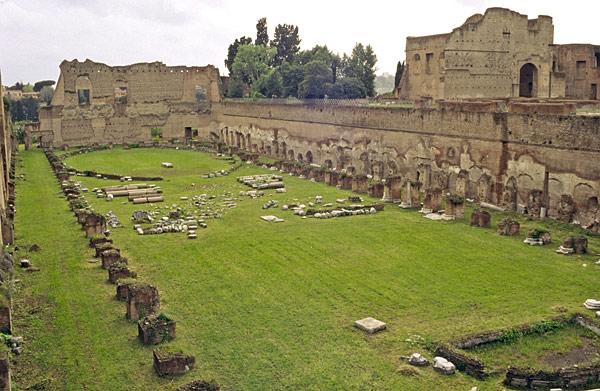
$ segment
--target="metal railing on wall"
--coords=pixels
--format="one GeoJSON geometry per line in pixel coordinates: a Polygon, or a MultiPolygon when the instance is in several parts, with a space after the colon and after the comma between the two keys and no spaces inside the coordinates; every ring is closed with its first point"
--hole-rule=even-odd
{"type": "Polygon", "coordinates": [[[394,101],[381,101],[374,99],[306,99],[284,98],[224,98],[222,102],[227,103],[258,104],[261,105],[294,105],[317,106],[329,106],[364,107],[404,107],[402,108],[412,107],[412,102],[394,101]]]}

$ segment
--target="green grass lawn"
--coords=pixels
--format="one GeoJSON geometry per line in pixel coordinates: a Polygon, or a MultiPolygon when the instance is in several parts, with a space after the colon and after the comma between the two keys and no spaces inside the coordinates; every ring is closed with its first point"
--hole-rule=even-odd
{"type": "MultiPolygon", "coordinates": [[[[328,203],[351,193],[286,175],[287,194],[268,193],[263,199],[239,199],[237,208],[228,210],[222,219],[208,220],[208,229],[198,231],[198,240],[187,240],[184,234],[139,236],[132,230],[131,213],[139,209],[151,209],[156,206],[123,204],[118,198],[111,202],[87,196],[98,212],[114,211],[126,227],[112,230],[113,239],[140,278],[159,287],[162,309],[177,321],[177,338],[167,345],[196,355],[197,367],[187,375],[170,381],[157,378],[151,367],[151,348],[141,346],[136,339],[136,325],[125,320],[124,304],[114,299],[114,286],[106,283],[106,274],[97,263],[89,263],[92,254],[59,189],[42,152],[22,152],[20,172],[27,176],[17,187],[17,243],[39,243],[43,251],[28,256],[42,271],[30,274],[18,271],[21,284],[16,296],[16,333],[26,335],[26,352],[17,359],[15,380],[20,390],[47,379],[52,389],[119,390],[170,389],[195,379],[215,379],[227,390],[299,389],[432,390],[499,389],[502,378],[497,377],[481,382],[462,374],[446,378],[425,367],[412,377],[399,374],[400,356],[419,351],[432,358],[425,348],[406,341],[411,335],[420,335],[425,342],[450,340],[464,334],[521,324],[557,314],[557,307],[580,311],[585,298],[598,297],[596,256],[563,257],[554,253],[557,243],[544,248],[524,246],[522,238],[499,237],[493,229],[469,228],[467,221],[436,222],[425,219],[418,213],[389,205],[383,213],[326,220],[304,219],[279,209],[265,211],[260,208],[270,196],[283,204],[297,199],[305,203],[321,194],[328,203]],[[369,316],[385,321],[389,330],[372,337],[352,328],[354,320],[369,316]],[[270,224],[258,219],[266,213],[285,218],[284,223],[270,224]]],[[[66,162],[74,168],[126,175],[160,175],[166,201],[161,207],[173,204],[189,207],[180,197],[201,194],[237,193],[248,188],[234,181],[237,175],[271,172],[248,165],[228,177],[202,179],[203,173],[229,167],[228,163],[197,152],[142,149],[114,150],[71,156],[66,162]],[[160,167],[162,161],[174,162],[173,170],[160,167]]],[[[545,224],[559,242],[572,227],[551,222],[545,224]]],[[[89,189],[120,182],[77,177],[89,189]]],[[[590,238],[591,250],[600,249],[599,238],[590,238]]],[[[522,232],[539,223],[523,221],[522,232]]],[[[493,214],[493,225],[503,217],[493,214]]]]}
{"type": "Polygon", "coordinates": [[[550,371],[573,365],[575,362],[569,360],[570,355],[576,356],[578,365],[592,363],[600,358],[597,352],[598,337],[588,330],[575,324],[539,335],[535,334],[521,337],[512,342],[504,343],[493,343],[476,348],[469,351],[483,361],[486,366],[500,370],[506,368],[510,365],[524,368],[528,367],[550,371]]]}

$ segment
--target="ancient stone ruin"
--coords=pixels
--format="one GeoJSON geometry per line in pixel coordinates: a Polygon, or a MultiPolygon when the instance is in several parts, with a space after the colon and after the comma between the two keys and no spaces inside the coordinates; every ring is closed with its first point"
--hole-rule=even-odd
{"type": "Polygon", "coordinates": [[[566,255],[577,254],[581,255],[587,253],[588,239],[584,236],[570,236],[565,239],[560,247],[556,251],[557,253],[566,255]]]}
{"type": "Polygon", "coordinates": [[[121,261],[116,262],[112,264],[108,267],[108,279],[111,283],[116,284],[119,279],[134,278],[138,275],[129,269],[127,264],[122,261],[124,258],[121,261]]]}
{"type": "Polygon", "coordinates": [[[551,243],[551,234],[550,232],[540,228],[536,228],[538,229],[533,229],[529,231],[525,240],[524,239],[524,243],[530,245],[546,245],[551,243]]]}
{"type": "Polygon", "coordinates": [[[489,228],[491,225],[491,216],[489,212],[481,210],[477,210],[472,212],[470,223],[471,226],[483,228],[489,228]]]}
{"type": "Polygon", "coordinates": [[[196,357],[179,352],[174,352],[155,349],[153,352],[153,358],[154,368],[157,374],[162,377],[166,376],[183,375],[195,366],[195,358],[196,357]]]}
{"type": "Polygon", "coordinates": [[[591,86],[596,85],[600,79],[596,72],[584,72],[592,68],[600,47],[592,45],[558,45],[554,43],[554,25],[551,17],[542,15],[534,19],[505,8],[489,8],[482,14],[472,15],[460,26],[448,33],[422,37],[407,37],[406,42],[406,71],[403,75],[398,92],[402,98],[417,99],[424,97],[454,99],[529,97],[548,98],[565,97],[577,99],[599,99],[598,91],[591,86]],[[527,60],[523,61],[523,53],[528,53],[527,60]]]}
{"type": "Polygon", "coordinates": [[[148,284],[141,283],[130,285],[126,299],[126,319],[136,320],[157,313],[160,308],[160,303],[158,289],[155,287],[148,284]]]}
{"type": "Polygon", "coordinates": [[[123,262],[121,263],[127,264],[127,260],[121,257],[119,250],[115,249],[107,249],[109,250],[102,251],[100,255],[102,263],[102,267],[105,269],[109,269],[112,265],[118,262],[123,262]]]}
{"type": "Polygon", "coordinates": [[[181,386],[176,391],[220,391],[220,387],[219,384],[213,381],[209,382],[201,380],[198,380],[191,382],[181,386]]]}
{"type": "Polygon", "coordinates": [[[176,330],[176,322],[163,314],[159,314],[157,315],[148,315],[138,321],[138,336],[141,342],[146,345],[154,345],[171,340],[171,339],[175,338],[176,330]]]}
{"type": "Polygon", "coordinates": [[[497,234],[505,236],[514,236],[519,235],[520,231],[520,223],[517,221],[509,218],[505,218],[500,222],[498,223],[497,230],[497,234]]]}

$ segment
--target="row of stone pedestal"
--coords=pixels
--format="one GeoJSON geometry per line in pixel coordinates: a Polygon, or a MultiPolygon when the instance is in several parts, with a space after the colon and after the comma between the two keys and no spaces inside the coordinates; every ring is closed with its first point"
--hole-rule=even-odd
{"type": "MultiPolygon", "coordinates": [[[[14,157],[16,153],[16,148],[13,148],[12,154],[13,158],[10,161],[8,169],[9,173],[7,191],[6,208],[0,211],[0,218],[2,242],[4,246],[10,245],[14,243],[15,192],[15,179],[16,169],[15,164],[16,160],[14,157]]],[[[11,391],[10,357],[8,349],[0,349],[0,391],[11,391]]],[[[12,303],[11,297],[7,297],[0,301],[0,332],[8,335],[12,334],[12,313],[11,311],[12,303]]],[[[2,248],[0,251],[0,257],[2,257],[2,265],[0,267],[6,275],[5,280],[12,277],[13,260],[11,255],[2,248]]],[[[15,146],[19,144],[14,143],[15,146]]]]}
{"type": "MultiPolygon", "coordinates": [[[[69,180],[68,170],[59,158],[50,150],[46,150],[46,155],[77,219],[89,239],[89,246],[94,249],[96,257],[101,259],[102,268],[106,269],[108,273],[108,279],[111,283],[116,284],[116,298],[126,303],[126,318],[137,322],[139,340],[145,345],[156,345],[173,339],[176,335],[176,322],[160,312],[160,302],[158,289],[152,285],[136,280],[137,274],[129,268],[127,259],[121,255],[120,249],[115,247],[112,240],[106,236],[106,221],[104,216],[96,213],[90,208],[77,185],[69,180]]],[[[193,356],[161,349],[153,352],[153,364],[156,372],[159,376],[180,375],[192,369],[196,361],[193,356]]],[[[187,385],[180,388],[184,390],[191,389],[187,385]]],[[[2,365],[0,355],[0,372],[2,365]]]]}
{"type": "Polygon", "coordinates": [[[416,183],[406,182],[405,186],[405,199],[402,198],[402,178],[399,176],[388,177],[379,181],[373,181],[368,176],[360,174],[356,175],[348,174],[341,171],[326,169],[320,166],[287,161],[279,161],[274,164],[278,169],[317,182],[321,182],[331,186],[336,186],[343,190],[350,190],[356,193],[363,194],[367,194],[372,197],[379,198],[387,202],[397,202],[402,201],[417,206],[419,197],[416,183]]]}

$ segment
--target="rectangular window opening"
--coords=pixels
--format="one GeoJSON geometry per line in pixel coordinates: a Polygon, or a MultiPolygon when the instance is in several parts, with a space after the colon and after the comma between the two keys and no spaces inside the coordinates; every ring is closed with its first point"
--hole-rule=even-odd
{"type": "Polygon", "coordinates": [[[578,78],[582,78],[586,76],[585,75],[586,61],[577,61],[576,64],[576,74],[578,78]]]}
{"type": "Polygon", "coordinates": [[[79,89],[78,91],[77,89],[78,99],[78,104],[81,105],[89,105],[90,103],[90,90],[88,89],[79,89]]]}
{"type": "Polygon", "coordinates": [[[115,101],[118,104],[127,104],[127,96],[128,92],[127,87],[115,87],[114,91],[115,101]]]}

